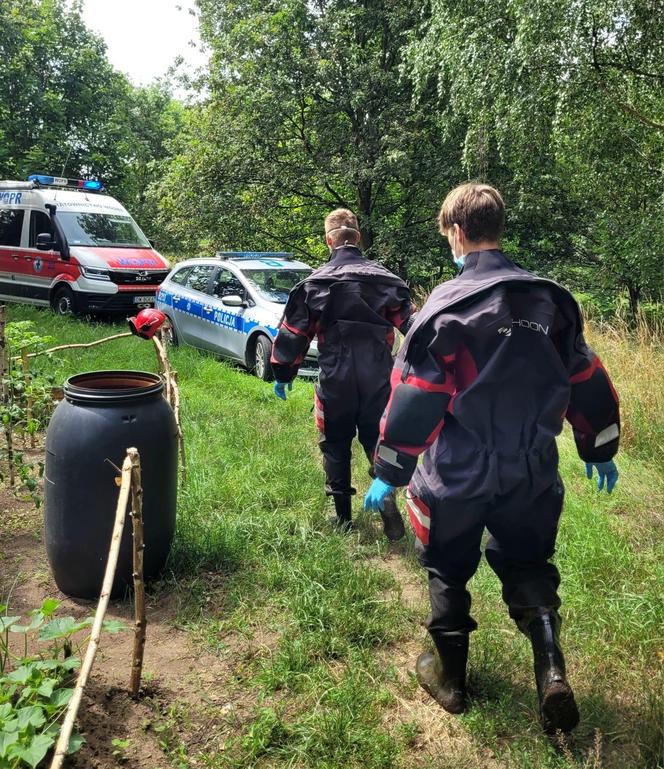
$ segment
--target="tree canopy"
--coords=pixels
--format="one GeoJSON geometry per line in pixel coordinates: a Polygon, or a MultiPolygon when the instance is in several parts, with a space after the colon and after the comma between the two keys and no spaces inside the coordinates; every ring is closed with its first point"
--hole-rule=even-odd
{"type": "Polygon", "coordinates": [[[156,176],[158,165],[167,155],[166,143],[179,132],[183,107],[173,99],[167,85],[157,83],[145,88],[135,88],[109,64],[103,41],[86,27],[81,17],[81,2],[67,3],[62,0],[2,0],[0,8],[0,179],[25,179],[29,173],[40,173],[101,178],[112,192],[122,199],[141,223],[150,230],[156,213],[153,201],[147,201],[147,189],[156,176]]]}
{"type": "Polygon", "coordinates": [[[167,82],[136,89],[108,63],[103,42],[84,25],[76,0],[4,0],[0,11],[0,177],[23,177],[31,171],[96,175],[124,202],[159,245],[178,259],[223,248],[291,249],[316,264],[327,257],[322,234],[323,216],[333,207],[345,206],[357,211],[367,252],[423,287],[453,273],[448,248],[436,231],[435,220],[441,200],[451,187],[470,178],[489,181],[503,192],[508,212],[504,249],[520,262],[592,296],[597,307],[610,307],[625,296],[634,310],[640,302],[662,301],[664,236],[664,0],[489,0],[432,0],[419,4],[396,0],[197,0],[201,34],[210,52],[210,65],[199,82],[197,97],[184,104],[174,99],[167,82]]]}

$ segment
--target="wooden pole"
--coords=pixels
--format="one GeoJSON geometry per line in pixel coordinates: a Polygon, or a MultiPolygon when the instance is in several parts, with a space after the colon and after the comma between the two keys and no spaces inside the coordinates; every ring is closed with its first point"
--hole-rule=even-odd
{"type": "MultiPolygon", "coordinates": [[[[24,382],[26,390],[29,390],[30,385],[29,362],[27,348],[23,347],[21,351],[21,358],[24,382]]],[[[26,420],[29,431],[32,417],[34,402],[32,395],[27,395],[26,416],[26,420]]],[[[31,448],[35,448],[35,435],[34,431],[30,431],[30,444],[31,448]]]]}
{"type": "Polygon", "coordinates": [[[131,481],[131,499],[133,530],[133,571],[135,618],[135,627],[130,686],[130,693],[133,698],[138,698],[142,672],[146,632],[145,586],[144,581],[144,544],[142,511],[143,493],[141,475],[140,457],[135,449],[131,449],[131,481]]]}
{"type": "Polygon", "coordinates": [[[15,477],[13,444],[12,423],[10,414],[11,398],[11,387],[7,385],[6,378],[9,374],[9,365],[10,361],[7,355],[5,330],[6,328],[6,308],[4,304],[0,304],[0,377],[2,380],[2,403],[7,410],[8,418],[4,425],[4,430],[7,448],[8,471],[10,486],[13,488],[15,484],[15,477]]]}
{"type": "Polygon", "coordinates": [[[87,343],[77,343],[62,345],[28,354],[27,357],[30,358],[63,350],[87,348],[118,339],[132,336],[132,332],[124,332],[87,343]]]}
{"type": "Polygon", "coordinates": [[[182,467],[182,474],[183,482],[186,482],[186,461],[184,439],[180,417],[180,395],[177,377],[177,372],[170,367],[170,362],[168,357],[167,346],[164,340],[161,330],[159,336],[155,335],[153,340],[158,363],[159,372],[163,377],[165,381],[165,398],[173,410],[177,427],[178,443],[182,467]]]}
{"type": "Polygon", "coordinates": [[[172,386],[173,396],[173,409],[176,422],[178,437],[178,442],[180,453],[182,468],[182,477],[183,483],[186,483],[187,476],[186,467],[186,460],[184,438],[180,418],[180,395],[177,375],[177,371],[173,371],[172,376],[173,382],[172,386]]]}
{"type": "Polygon", "coordinates": [[[166,390],[166,399],[172,407],[172,396],[171,392],[172,384],[169,361],[165,347],[162,340],[158,334],[152,337],[157,357],[159,372],[164,377],[166,390]]]}
{"type": "Polygon", "coordinates": [[[108,605],[115,575],[131,486],[132,472],[132,452],[137,454],[136,449],[129,448],[122,467],[121,482],[113,530],[102,588],[93,623],[90,639],[73,694],[70,700],[51,764],[49,769],[60,769],[67,753],[69,742],[85,686],[89,677],[99,644],[103,622],[108,605]]]}

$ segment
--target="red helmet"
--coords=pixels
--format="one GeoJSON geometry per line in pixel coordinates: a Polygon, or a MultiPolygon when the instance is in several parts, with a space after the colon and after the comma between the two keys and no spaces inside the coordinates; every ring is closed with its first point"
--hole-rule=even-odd
{"type": "Polygon", "coordinates": [[[128,318],[129,327],[132,333],[146,339],[152,338],[157,331],[167,319],[165,313],[153,308],[141,310],[135,317],[128,318]]]}

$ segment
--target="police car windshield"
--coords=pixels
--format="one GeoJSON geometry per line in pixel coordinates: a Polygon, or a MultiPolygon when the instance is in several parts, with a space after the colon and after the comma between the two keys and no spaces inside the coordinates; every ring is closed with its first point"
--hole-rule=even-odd
{"type": "Polygon", "coordinates": [[[151,248],[150,244],[131,217],[127,215],[111,213],[63,212],[58,211],[58,219],[61,224],[68,242],[70,246],[84,246],[126,248],[151,248]]]}
{"type": "Polygon", "coordinates": [[[312,271],[308,269],[285,269],[242,269],[243,274],[252,286],[262,298],[268,301],[280,304],[286,304],[290,290],[298,283],[310,275],[312,271]]]}

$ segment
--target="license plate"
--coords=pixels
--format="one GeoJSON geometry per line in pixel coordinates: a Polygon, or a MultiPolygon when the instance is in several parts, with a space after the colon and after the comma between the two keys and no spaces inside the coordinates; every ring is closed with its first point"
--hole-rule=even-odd
{"type": "Polygon", "coordinates": [[[155,297],[153,296],[135,296],[132,301],[136,304],[149,304],[153,302],[155,297]]]}

